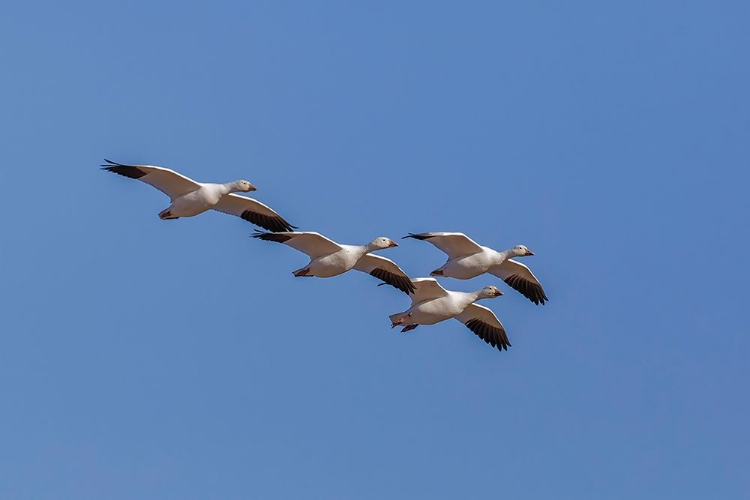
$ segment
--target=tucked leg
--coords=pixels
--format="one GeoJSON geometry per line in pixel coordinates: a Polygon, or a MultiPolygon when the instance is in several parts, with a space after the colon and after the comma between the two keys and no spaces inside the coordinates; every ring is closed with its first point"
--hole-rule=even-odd
{"type": "Polygon", "coordinates": [[[158,214],[160,219],[165,220],[169,220],[178,219],[179,217],[172,216],[171,210],[171,206],[158,214]]]}
{"type": "Polygon", "coordinates": [[[403,325],[406,321],[411,315],[411,313],[407,314],[403,313],[398,313],[394,315],[389,316],[392,322],[391,328],[393,328],[400,325],[403,325]],[[403,314],[403,316],[399,317],[398,316],[403,314]]]}

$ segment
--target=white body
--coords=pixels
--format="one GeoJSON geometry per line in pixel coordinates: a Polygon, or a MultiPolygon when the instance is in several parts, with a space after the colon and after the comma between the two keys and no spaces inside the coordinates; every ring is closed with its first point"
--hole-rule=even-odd
{"type": "Polygon", "coordinates": [[[408,316],[407,323],[422,325],[431,325],[454,317],[460,314],[470,305],[474,303],[477,299],[476,293],[467,293],[455,291],[447,291],[448,295],[443,297],[427,300],[421,302],[413,305],[408,310],[401,314],[401,316],[408,316]]]}
{"type": "Polygon", "coordinates": [[[488,247],[481,246],[481,251],[477,253],[469,255],[464,255],[449,259],[445,264],[433,273],[455,278],[460,279],[470,279],[485,273],[490,272],[494,267],[499,266],[509,258],[506,252],[499,252],[488,247]]]}
{"type": "Polygon", "coordinates": [[[308,275],[324,278],[339,275],[354,268],[354,267],[361,258],[368,253],[367,248],[363,246],[345,245],[340,245],[341,249],[333,253],[310,260],[310,263],[305,267],[309,269],[308,275]]]}
{"type": "Polygon", "coordinates": [[[200,183],[199,187],[195,190],[182,195],[173,200],[172,203],[164,212],[169,212],[170,218],[191,217],[202,213],[215,207],[220,200],[231,192],[229,187],[224,184],[204,183],[200,183]]]}

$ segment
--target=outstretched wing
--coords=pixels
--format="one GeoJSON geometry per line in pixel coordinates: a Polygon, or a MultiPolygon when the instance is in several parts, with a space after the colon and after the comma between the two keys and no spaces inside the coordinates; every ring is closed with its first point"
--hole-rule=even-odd
{"type": "Polygon", "coordinates": [[[285,244],[310,256],[311,260],[334,253],[342,249],[341,246],[329,239],[315,232],[261,232],[259,231],[251,236],[266,241],[272,241],[285,244]]]}
{"type": "Polygon", "coordinates": [[[539,281],[527,266],[519,262],[512,259],[508,259],[499,265],[491,267],[489,272],[505,281],[510,286],[522,294],[537,305],[542,304],[549,300],[546,295],[539,281]]]}
{"type": "Polygon", "coordinates": [[[200,188],[200,184],[189,178],[172,170],[163,167],[144,165],[130,165],[117,163],[110,160],[105,159],[106,164],[101,165],[102,169],[127,177],[139,180],[148,184],[158,189],[167,195],[173,200],[185,194],[196,190],[200,188]]]}
{"type": "Polygon", "coordinates": [[[238,195],[232,193],[222,197],[213,209],[221,212],[240,217],[245,220],[272,232],[291,231],[296,228],[290,224],[282,217],[268,206],[254,199],[238,195]]]}
{"type": "Polygon", "coordinates": [[[502,324],[491,310],[475,303],[470,305],[460,314],[454,317],[487,343],[501,351],[511,347],[511,345],[504,328],[502,324]]]}
{"type": "Polygon", "coordinates": [[[377,255],[369,254],[364,256],[355,264],[354,269],[367,273],[400,290],[408,294],[413,293],[416,289],[413,283],[403,270],[391,260],[377,255]]]}
{"type": "Polygon", "coordinates": [[[425,301],[447,296],[449,293],[433,278],[416,278],[411,280],[411,281],[415,288],[414,292],[410,294],[412,299],[412,305],[420,303],[425,301]]]}
{"type": "Polygon", "coordinates": [[[449,260],[459,257],[478,253],[482,251],[482,247],[462,233],[436,232],[429,232],[427,233],[411,233],[403,238],[411,238],[428,241],[434,245],[449,256],[449,260]]]}

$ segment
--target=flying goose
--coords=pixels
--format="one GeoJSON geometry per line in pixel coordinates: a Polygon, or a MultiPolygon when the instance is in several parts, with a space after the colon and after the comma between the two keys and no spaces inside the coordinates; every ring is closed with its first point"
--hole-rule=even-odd
{"type": "Polygon", "coordinates": [[[304,267],[293,272],[295,277],[312,276],[324,278],[339,275],[351,269],[355,269],[367,273],[408,294],[414,290],[414,286],[405,272],[391,260],[369,253],[378,250],[397,246],[399,245],[387,237],[379,237],[364,246],[339,244],[315,232],[258,232],[251,236],[267,241],[282,243],[306,254],[310,257],[310,262],[304,267]]]}
{"type": "Polygon", "coordinates": [[[495,286],[489,286],[472,293],[445,290],[434,278],[419,278],[411,280],[416,290],[410,294],[412,301],[411,307],[406,311],[390,315],[391,327],[403,326],[402,333],[415,329],[419,325],[431,325],[452,318],[456,319],[487,343],[501,351],[511,346],[503,326],[491,310],[475,303],[477,300],[496,297],[503,294],[495,286]]]}
{"type": "Polygon", "coordinates": [[[106,163],[101,165],[102,169],[127,177],[145,182],[163,192],[171,198],[171,205],[158,214],[162,220],[177,219],[181,217],[191,217],[212,209],[238,217],[270,231],[288,231],[295,228],[269,207],[253,199],[237,195],[232,193],[255,191],[256,187],[244,179],[224,184],[200,183],[172,170],[158,166],[122,164],[105,159],[106,163]]]}
{"type": "Polygon", "coordinates": [[[448,259],[443,266],[431,272],[430,276],[443,276],[461,279],[469,279],[488,272],[500,278],[537,305],[545,303],[548,299],[540,283],[528,267],[510,258],[535,255],[525,245],[518,245],[504,251],[499,252],[491,248],[479,245],[462,233],[438,232],[410,233],[404,237],[427,241],[448,255],[448,259]]]}

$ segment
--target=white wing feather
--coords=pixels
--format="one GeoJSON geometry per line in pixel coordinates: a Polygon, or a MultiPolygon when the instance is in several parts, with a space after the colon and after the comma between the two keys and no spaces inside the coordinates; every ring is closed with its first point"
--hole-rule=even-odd
{"type": "Polygon", "coordinates": [[[475,254],[483,251],[482,247],[462,233],[436,232],[430,232],[426,233],[412,234],[407,237],[426,241],[432,244],[448,255],[450,260],[458,257],[475,254]]]}
{"type": "Polygon", "coordinates": [[[316,232],[275,232],[273,233],[260,233],[255,236],[261,239],[269,241],[275,241],[289,246],[310,256],[311,260],[334,253],[342,249],[340,245],[316,232]]]}
{"type": "Polygon", "coordinates": [[[200,188],[201,184],[189,178],[170,169],[156,166],[144,165],[133,165],[121,164],[107,160],[107,165],[102,165],[105,170],[127,177],[139,180],[152,186],[163,192],[173,200],[185,194],[196,190],[200,188]]]}
{"type": "Polygon", "coordinates": [[[412,305],[420,303],[425,301],[447,296],[449,295],[449,292],[444,289],[434,278],[416,278],[411,280],[416,289],[414,293],[410,294],[412,299],[412,305]]]}

